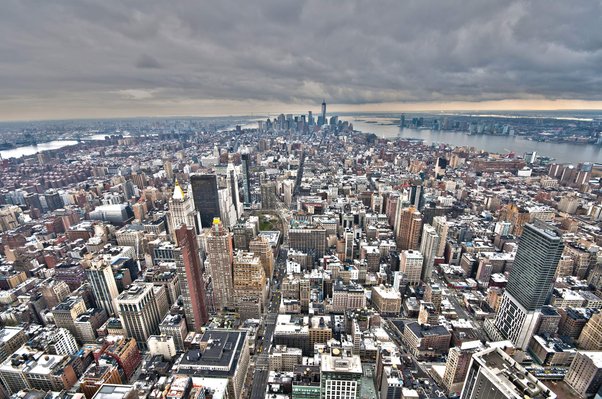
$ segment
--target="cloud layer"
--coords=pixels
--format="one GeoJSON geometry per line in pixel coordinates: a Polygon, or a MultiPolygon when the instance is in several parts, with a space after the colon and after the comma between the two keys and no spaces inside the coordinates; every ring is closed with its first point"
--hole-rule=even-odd
{"type": "Polygon", "coordinates": [[[601,1],[572,2],[563,0],[519,1],[475,0],[458,1],[278,0],[233,1],[95,0],[4,0],[0,12],[0,110],[1,119],[41,114],[118,114],[141,115],[187,113],[195,109],[226,113],[230,110],[253,110],[275,104],[314,104],[325,98],[329,102],[348,105],[405,102],[486,101],[505,99],[557,99],[602,100],[602,36],[600,28],[601,1]]]}

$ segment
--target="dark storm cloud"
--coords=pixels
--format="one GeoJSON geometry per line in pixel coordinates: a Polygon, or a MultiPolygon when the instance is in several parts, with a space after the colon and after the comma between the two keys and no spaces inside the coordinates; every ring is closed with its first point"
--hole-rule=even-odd
{"type": "Polygon", "coordinates": [[[144,69],[146,68],[153,69],[157,69],[161,68],[161,65],[158,60],[151,56],[147,54],[142,54],[137,60],[135,64],[137,66],[136,67],[144,69]]]}
{"type": "Polygon", "coordinates": [[[242,100],[293,103],[313,103],[325,97],[331,103],[350,104],[407,101],[474,101],[533,97],[602,100],[602,36],[600,28],[601,1],[497,1],[489,0],[443,1],[294,0],[222,1],[104,0],[54,1],[4,0],[0,14],[0,99],[27,105],[28,100],[85,101],[102,106],[132,99],[157,104],[189,100],[242,100]]]}

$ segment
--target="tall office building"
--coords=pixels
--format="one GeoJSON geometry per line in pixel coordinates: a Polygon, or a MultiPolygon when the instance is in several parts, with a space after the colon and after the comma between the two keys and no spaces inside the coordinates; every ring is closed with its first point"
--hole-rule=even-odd
{"type": "Polygon", "coordinates": [[[232,235],[223,225],[219,218],[214,218],[212,227],[207,237],[207,267],[212,280],[212,285],[215,309],[219,311],[226,307],[230,306],[233,299],[233,283],[232,268],[233,258],[232,235]]]}
{"type": "Polygon", "coordinates": [[[550,296],[556,269],[564,248],[560,235],[549,226],[542,222],[525,225],[520,241],[515,259],[502,300],[498,313],[493,324],[485,324],[491,337],[500,338],[499,333],[502,339],[509,339],[518,347],[525,349],[534,333],[537,326],[542,307],[550,296]]]}
{"type": "Polygon", "coordinates": [[[220,217],[219,195],[218,180],[217,175],[213,174],[191,174],[190,179],[194,203],[196,210],[200,213],[201,227],[206,228],[211,227],[213,218],[220,217]]]}
{"type": "Polygon", "coordinates": [[[321,257],[325,255],[327,248],[327,231],[321,224],[303,224],[292,222],[288,232],[289,238],[289,244],[290,248],[296,250],[304,252],[315,258],[321,257]]]}
{"type": "Polygon", "coordinates": [[[437,251],[439,248],[440,237],[433,226],[426,224],[423,229],[420,248],[420,252],[423,254],[424,260],[422,271],[422,281],[427,282],[431,279],[435,257],[437,256],[437,251]]]}
{"type": "Polygon", "coordinates": [[[266,181],[261,184],[261,203],[262,209],[269,210],[276,209],[277,205],[276,183],[271,181],[266,181]]]}
{"type": "Polygon", "coordinates": [[[439,236],[439,245],[436,254],[437,257],[443,257],[447,240],[449,225],[445,216],[435,216],[433,219],[433,226],[439,236]]]}
{"type": "Polygon", "coordinates": [[[145,346],[148,339],[151,335],[157,334],[162,317],[155,295],[152,283],[134,282],[127,291],[121,293],[116,300],[122,324],[126,332],[128,337],[134,338],[141,347],[145,346]]]}
{"type": "Polygon", "coordinates": [[[463,343],[458,347],[454,347],[449,350],[448,356],[443,377],[444,386],[448,394],[457,393],[461,391],[464,381],[466,377],[473,354],[482,350],[483,348],[481,341],[468,341],[463,343]]]}
{"type": "Polygon", "coordinates": [[[328,399],[359,399],[361,387],[362,369],[361,361],[359,355],[352,355],[349,351],[336,348],[333,348],[330,354],[324,352],[321,356],[321,371],[320,375],[321,389],[321,398],[328,399]]]}
{"type": "Polygon", "coordinates": [[[238,182],[238,176],[234,164],[230,162],[228,165],[226,173],[226,187],[229,192],[230,202],[234,212],[234,219],[232,223],[231,221],[230,227],[234,225],[242,215],[243,211],[243,206],[240,201],[239,187],[238,182]]]}
{"type": "Polygon", "coordinates": [[[415,286],[420,284],[423,264],[424,263],[424,259],[421,253],[417,251],[409,250],[405,250],[400,253],[400,272],[405,274],[409,285],[415,286]]]}
{"type": "Polygon", "coordinates": [[[58,192],[54,190],[49,190],[44,194],[48,210],[51,211],[59,209],[64,207],[64,203],[63,200],[58,192]]]}
{"type": "Polygon", "coordinates": [[[203,277],[201,260],[197,244],[195,231],[192,228],[182,224],[175,232],[177,239],[178,248],[176,251],[176,262],[179,282],[183,300],[186,320],[188,329],[199,332],[208,320],[207,308],[205,302],[205,283],[203,277]]]}
{"type": "Polygon", "coordinates": [[[260,258],[264,271],[266,278],[271,279],[273,274],[274,266],[274,255],[270,244],[267,238],[262,236],[258,236],[249,242],[249,251],[253,253],[260,258]]]}
{"type": "Polygon", "coordinates": [[[399,227],[397,234],[397,244],[398,250],[406,250],[411,249],[416,250],[419,248],[420,240],[420,236],[422,228],[422,215],[414,206],[404,209],[400,212],[399,227]]]}
{"type": "Polygon", "coordinates": [[[594,313],[590,318],[580,334],[578,339],[579,347],[585,350],[592,351],[602,351],[602,313],[594,313]]]}
{"type": "Polygon", "coordinates": [[[499,348],[490,348],[473,354],[461,395],[461,399],[486,399],[490,398],[501,399],[509,399],[538,398],[555,399],[557,395],[542,383],[511,357],[499,348]]]}
{"type": "Polygon", "coordinates": [[[245,204],[251,204],[251,197],[250,174],[250,163],[251,157],[249,153],[243,153],[241,156],[241,161],[243,184],[243,199],[245,204]]]}
{"type": "MultiPolygon", "coordinates": [[[[190,189],[185,193],[182,189],[178,181],[176,180],[173,194],[169,201],[168,222],[170,231],[174,240],[176,239],[175,231],[182,225],[186,225],[192,227],[199,227],[198,212],[196,211],[194,202],[191,194],[190,189]]],[[[198,228],[196,231],[201,232],[198,228]]]]}
{"type": "Polygon", "coordinates": [[[265,302],[267,294],[266,277],[260,258],[251,252],[238,251],[233,260],[233,284],[236,306],[240,314],[241,319],[260,318],[265,302]]]}
{"type": "Polygon", "coordinates": [[[326,104],[324,99],[323,102],[321,106],[321,119],[322,123],[320,124],[326,124],[326,104]]]}
{"type": "Polygon", "coordinates": [[[95,296],[97,305],[102,308],[111,316],[116,314],[117,307],[115,301],[119,293],[111,266],[106,262],[100,260],[98,261],[91,261],[89,267],[85,269],[87,278],[90,282],[94,296],[95,296]]]}
{"type": "Polygon", "coordinates": [[[596,351],[578,351],[566,374],[564,381],[582,398],[599,397],[598,393],[602,385],[602,352],[596,351]]]}

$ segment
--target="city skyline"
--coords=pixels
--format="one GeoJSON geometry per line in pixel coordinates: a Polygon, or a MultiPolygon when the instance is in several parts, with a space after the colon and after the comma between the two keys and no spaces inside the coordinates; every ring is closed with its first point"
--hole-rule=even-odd
{"type": "Polygon", "coordinates": [[[0,78],[3,94],[0,98],[0,120],[24,120],[153,116],[203,116],[305,111],[324,98],[332,112],[372,111],[602,109],[600,70],[600,44],[595,39],[601,4],[587,1],[576,6],[562,2],[464,3],[461,11],[457,5],[425,2],[381,3],[365,7],[354,1],[338,4],[303,2],[256,3],[243,6],[225,1],[218,6],[186,1],[167,9],[163,3],[149,3],[143,8],[116,2],[65,4],[34,4],[28,1],[7,3],[0,18],[1,47],[0,78]]]}

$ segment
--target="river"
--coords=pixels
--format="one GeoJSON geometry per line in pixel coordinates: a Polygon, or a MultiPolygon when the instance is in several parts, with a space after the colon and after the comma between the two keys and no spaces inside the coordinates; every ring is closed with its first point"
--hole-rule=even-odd
{"type": "MultiPolygon", "coordinates": [[[[3,159],[18,158],[31,155],[48,150],[54,150],[77,144],[79,142],[75,140],[55,140],[50,142],[40,143],[34,146],[35,145],[24,146],[0,151],[0,155],[3,159]]],[[[104,140],[107,135],[101,134],[93,135],[82,137],[82,141],[99,140],[104,140]]]]}
{"type": "MultiPolygon", "coordinates": [[[[444,131],[436,131],[428,129],[420,129],[400,128],[396,125],[387,124],[380,118],[345,116],[340,119],[350,121],[356,130],[368,133],[373,133],[380,137],[387,138],[393,138],[398,137],[423,139],[427,144],[436,143],[442,143],[454,146],[470,146],[490,152],[505,153],[512,151],[520,155],[529,152],[535,151],[540,155],[555,158],[556,162],[565,163],[591,162],[602,163],[602,146],[587,144],[551,143],[530,141],[523,138],[512,136],[470,135],[464,132],[444,131]],[[367,120],[379,121],[377,123],[368,123],[367,120]]],[[[41,143],[36,146],[26,146],[0,151],[2,159],[17,158],[47,150],[58,149],[70,145],[74,145],[78,141],[70,140],[63,141],[52,141],[45,143],[41,143]]],[[[242,128],[256,128],[258,118],[252,118],[247,124],[243,124],[242,128]]],[[[94,135],[82,138],[86,140],[103,140],[105,135],[94,135]]],[[[390,118],[385,118],[390,122],[390,118]]]]}
{"type": "Polygon", "coordinates": [[[416,138],[423,139],[427,144],[436,143],[443,143],[455,146],[470,146],[490,152],[503,153],[514,152],[519,155],[534,151],[539,155],[555,158],[556,162],[563,163],[570,163],[589,162],[602,163],[602,146],[587,144],[553,143],[537,142],[514,136],[470,135],[464,132],[424,130],[405,128],[401,130],[400,126],[365,122],[373,118],[351,117],[342,117],[341,119],[351,122],[355,130],[375,134],[380,137],[387,138],[401,137],[406,138],[416,138]]]}
{"type": "Polygon", "coordinates": [[[52,141],[35,145],[25,146],[0,151],[0,155],[2,159],[15,158],[19,158],[25,156],[32,155],[42,151],[59,149],[63,147],[77,144],[77,141],[73,140],[58,140],[56,141],[52,141]]]}

